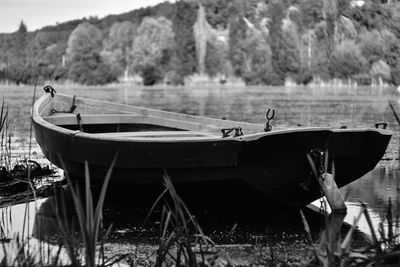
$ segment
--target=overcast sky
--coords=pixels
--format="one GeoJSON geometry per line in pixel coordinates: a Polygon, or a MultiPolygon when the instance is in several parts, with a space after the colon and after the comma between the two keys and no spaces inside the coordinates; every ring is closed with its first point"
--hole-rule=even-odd
{"type": "Polygon", "coordinates": [[[29,32],[48,25],[53,25],[70,20],[84,18],[82,17],[97,16],[100,18],[110,14],[118,14],[133,10],[142,7],[154,5],[165,0],[78,0],[0,0],[0,33],[8,32],[13,32],[17,30],[22,19],[27,26],[29,32]]]}

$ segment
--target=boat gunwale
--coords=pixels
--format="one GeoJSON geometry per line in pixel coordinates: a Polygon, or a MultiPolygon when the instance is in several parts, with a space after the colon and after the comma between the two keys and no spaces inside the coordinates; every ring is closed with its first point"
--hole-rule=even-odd
{"type": "MultiPolygon", "coordinates": [[[[236,137],[232,136],[222,138],[222,136],[198,137],[175,137],[171,138],[161,137],[141,137],[123,138],[116,136],[111,136],[106,134],[93,134],[69,129],[58,126],[47,121],[41,116],[39,110],[46,101],[51,99],[51,94],[44,94],[34,103],[32,115],[32,120],[39,125],[53,131],[63,134],[88,139],[106,141],[131,142],[155,142],[159,143],[182,142],[201,142],[242,141],[253,141],[266,136],[271,136],[281,134],[289,134],[295,132],[307,132],[328,131],[337,133],[352,132],[376,132],[385,135],[393,135],[392,131],[387,129],[367,128],[351,128],[341,129],[330,127],[302,127],[279,129],[266,132],[251,133],[236,137]]],[[[149,112],[157,112],[161,114],[167,114],[183,116],[187,118],[199,118],[211,120],[217,122],[230,123],[234,124],[249,125],[255,127],[261,127],[262,125],[251,123],[226,120],[217,119],[178,113],[135,106],[81,97],[76,98],[83,100],[88,100],[93,103],[112,105],[116,107],[131,107],[140,109],[149,112]]],[[[63,94],[56,94],[63,97],[72,98],[71,96],[63,94]]],[[[120,113],[124,116],[131,115],[128,113],[120,113]]],[[[134,116],[138,114],[130,113],[134,116]]],[[[205,135],[208,132],[204,131],[205,135]]]]}

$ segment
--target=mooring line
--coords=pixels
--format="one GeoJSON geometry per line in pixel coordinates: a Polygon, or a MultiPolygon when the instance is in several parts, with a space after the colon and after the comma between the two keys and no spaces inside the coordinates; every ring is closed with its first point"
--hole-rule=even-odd
{"type": "Polygon", "coordinates": [[[389,106],[396,120],[400,127],[400,119],[397,114],[393,105],[391,102],[392,101],[388,101],[389,106]]]}

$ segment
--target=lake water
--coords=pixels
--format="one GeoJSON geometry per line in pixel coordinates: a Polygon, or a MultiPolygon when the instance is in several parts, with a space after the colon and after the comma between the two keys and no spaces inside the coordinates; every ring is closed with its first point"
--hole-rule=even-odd
{"type": "MultiPolygon", "coordinates": [[[[266,111],[271,108],[276,111],[272,124],[278,126],[325,126],[372,127],[379,122],[388,122],[388,128],[394,130],[394,135],[382,160],[375,169],[363,177],[342,189],[349,211],[345,221],[352,222],[354,216],[358,213],[361,201],[366,204],[376,226],[385,216],[389,197],[398,211],[399,174],[398,170],[399,144],[399,128],[388,104],[389,100],[397,101],[393,89],[387,88],[357,87],[358,88],[330,87],[206,87],[145,87],[119,85],[102,87],[83,87],[59,86],[55,88],[57,92],[104,100],[196,115],[259,123],[264,123],[266,111]]],[[[239,218],[241,213],[237,211],[223,211],[223,218],[206,215],[202,221],[211,237],[223,244],[250,244],[262,242],[265,246],[285,247],[294,251],[304,248],[305,236],[298,210],[277,210],[272,216],[264,216],[270,211],[255,211],[245,219],[239,218]],[[234,226],[236,234],[232,235],[230,229],[234,226]],[[253,213],[264,213],[262,217],[253,213]]],[[[140,206],[130,203],[130,196],[128,192],[115,197],[105,208],[106,221],[115,223],[110,240],[118,249],[125,250],[131,244],[154,244],[154,225],[150,227],[141,227],[141,221],[146,213],[140,206]]],[[[33,94],[33,86],[0,86],[0,101],[3,97],[8,102],[13,134],[13,159],[27,157],[30,123],[29,117],[33,94]]],[[[13,222],[21,221],[24,215],[19,205],[6,210],[13,216],[13,222]]],[[[32,152],[35,159],[44,160],[39,148],[33,140],[32,152]]],[[[52,199],[39,201],[38,210],[45,203],[51,203],[46,206],[52,208],[52,199]]],[[[360,230],[369,233],[365,220],[359,223],[360,230]]],[[[21,228],[16,226],[9,233],[21,233],[21,228]]],[[[36,99],[43,93],[42,87],[37,88],[36,99]]],[[[32,234],[34,220],[30,220],[30,229],[32,234]]],[[[31,208],[32,216],[38,211],[31,208]]]]}

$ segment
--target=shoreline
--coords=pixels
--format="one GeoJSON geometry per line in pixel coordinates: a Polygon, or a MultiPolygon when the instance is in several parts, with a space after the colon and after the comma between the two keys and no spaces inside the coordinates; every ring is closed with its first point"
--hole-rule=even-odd
{"type": "MultiPolygon", "coordinates": [[[[306,87],[315,88],[328,88],[332,87],[341,88],[355,88],[359,87],[363,88],[367,87],[376,88],[400,88],[398,86],[386,83],[372,83],[368,85],[358,85],[357,82],[345,81],[339,79],[335,79],[328,81],[324,81],[320,80],[316,82],[312,82],[307,84],[300,84],[287,80],[283,85],[247,85],[242,82],[238,82],[236,77],[234,81],[225,83],[215,82],[211,77],[209,81],[196,81],[187,83],[183,85],[171,85],[173,84],[160,83],[152,85],[144,85],[135,81],[122,82],[94,85],[88,85],[64,81],[66,82],[47,81],[40,83],[42,86],[49,84],[53,86],[62,87],[90,88],[113,87],[124,87],[129,86],[149,89],[158,87],[171,88],[183,88],[210,87],[227,88],[234,87],[232,88],[240,87],[249,88],[260,87],[281,88],[285,87],[292,88],[308,88],[306,87]]],[[[34,87],[34,84],[20,84],[5,82],[0,82],[0,87],[34,87]]]]}

